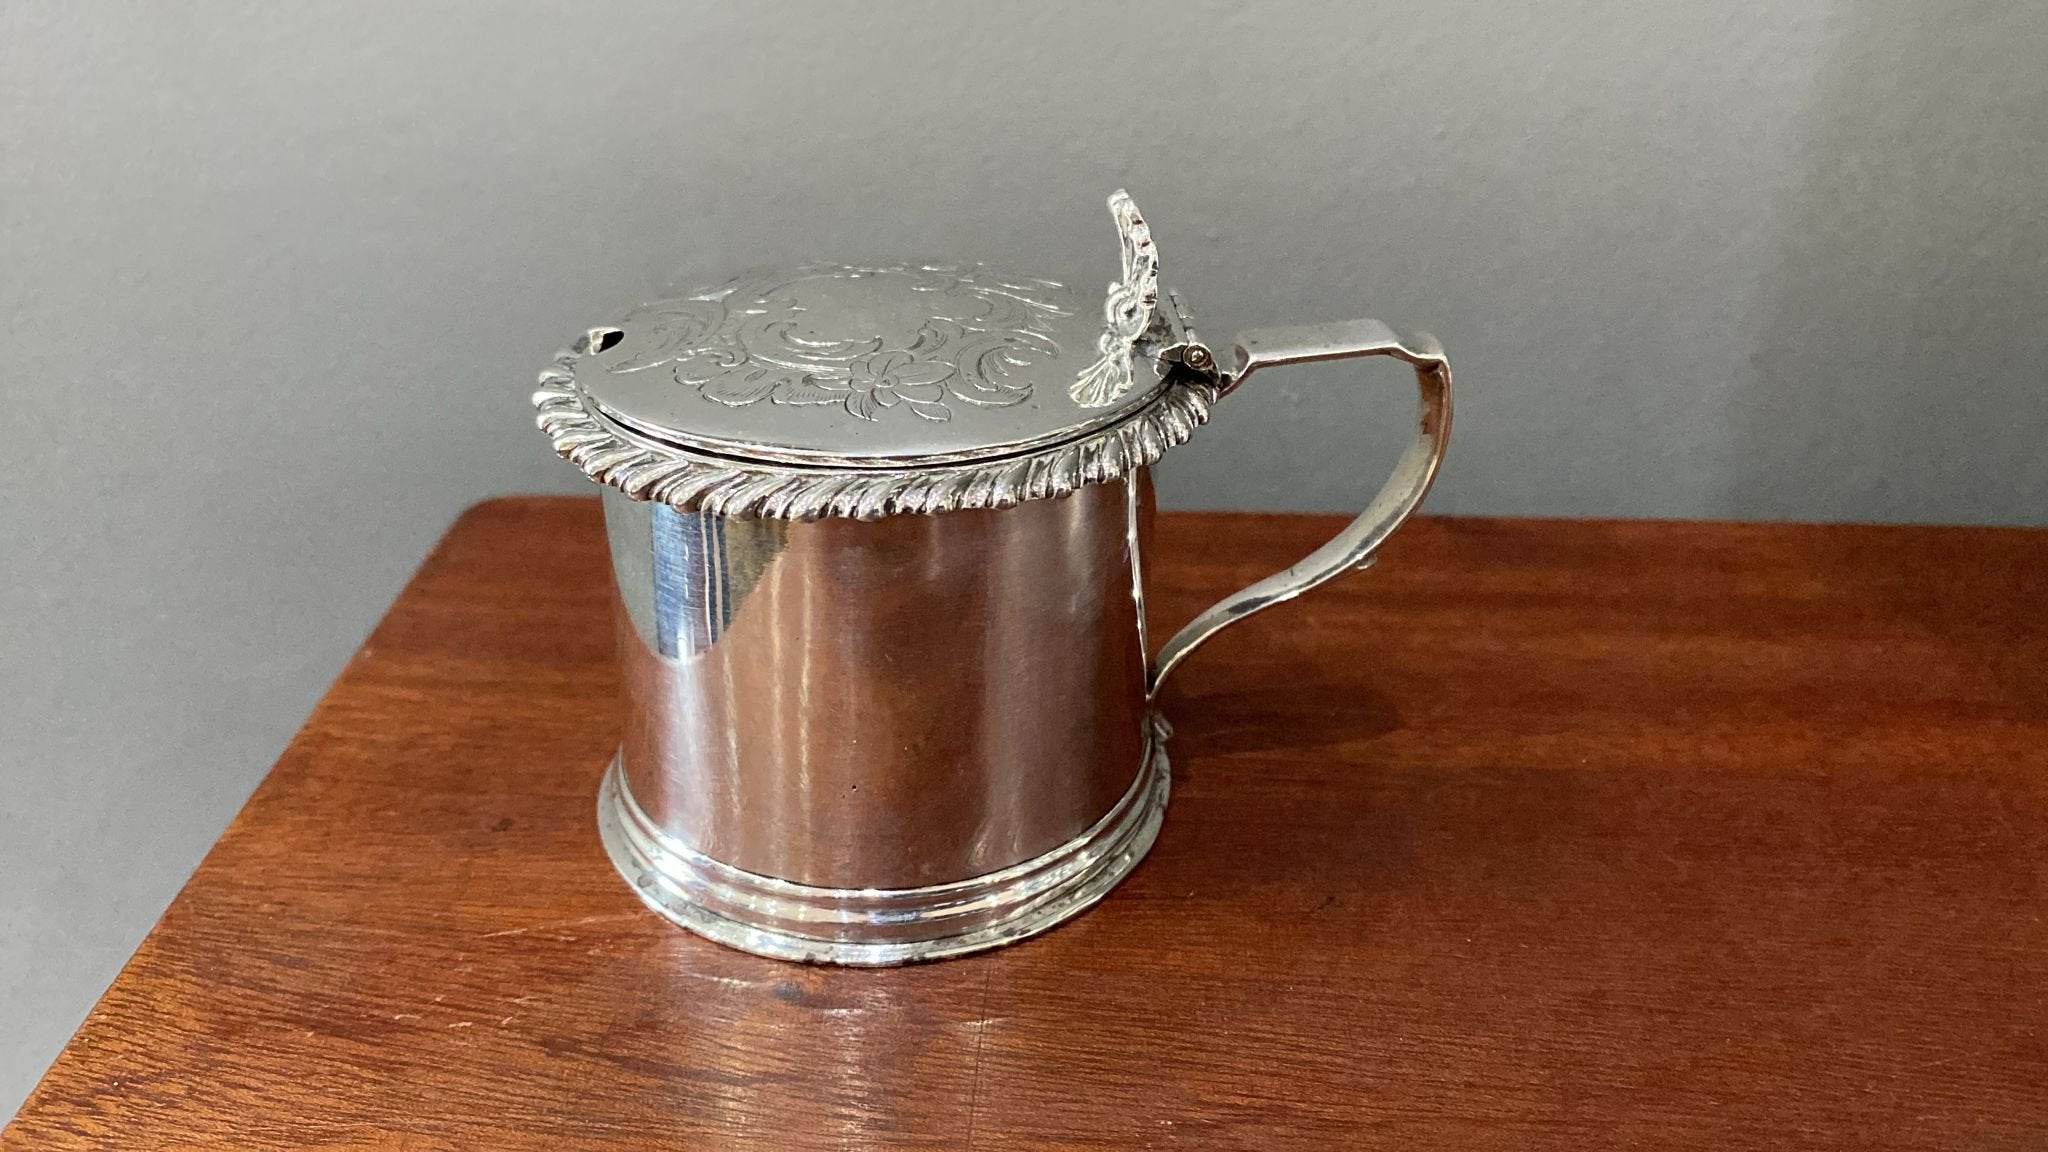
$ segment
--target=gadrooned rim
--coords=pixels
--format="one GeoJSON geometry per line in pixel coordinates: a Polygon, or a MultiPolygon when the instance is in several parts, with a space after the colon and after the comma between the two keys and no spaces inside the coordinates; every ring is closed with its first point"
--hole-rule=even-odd
{"type": "Polygon", "coordinates": [[[1221,389],[1203,377],[1176,372],[1154,399],[1119,422],[1067,441],[1016,455],[954,463],[888,469],[779,464],[700,453],[642,436],[606,418],[574,380],[575,352],[565,349],[541,375],[533,399],[537,422],[556,452],[594,480],[616,487],[630,497],[723,516],[808,521],[831,517],[875,519],[891,515],[1008,507],[1029,500],[1066,496],[1084,485],[1116,481],[1152,463],[1206,422],[1221,389]]]}

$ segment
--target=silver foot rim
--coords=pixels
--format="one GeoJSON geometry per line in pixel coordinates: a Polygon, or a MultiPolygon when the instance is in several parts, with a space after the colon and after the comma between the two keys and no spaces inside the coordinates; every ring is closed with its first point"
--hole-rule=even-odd
{"type": "Polygon", "coordinates": [[[1152,739],[1137,779],[1109,813],[1085,832],[1045,854],[989,874],[941,885],[906,889],[852,889],[809,886],[741,870],[697,852],[655,828],[624,786],[620,762],[615,756],[599,790],[598,828],[611,862],[650,908],[697,934],[742,951],[780,959],[859,966],[887,966],[960,955],[1001,946],[1047,930],[1093,905],[1135,867],[1156,839],[1168,797],[1170,774],[1162,740],[1152,739]]]}

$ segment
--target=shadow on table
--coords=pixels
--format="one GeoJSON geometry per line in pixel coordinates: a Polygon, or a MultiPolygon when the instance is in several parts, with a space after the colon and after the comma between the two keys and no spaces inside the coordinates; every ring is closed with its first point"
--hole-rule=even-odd
{"type": "MultiPolygon", "coordinates": [[[[1263,685],[1235,684],[1197,694],[1168,690],[1161,702],[1161,711],[1176,728],[1170,752],[1185,748],[1190,758],[1348,745],[1375,739],[1401,729],[1403,721],[1392,700],[1363,683],[1313,682],[1263,685]]],[[[1175,756],[1175,774],[1180,775],[1183,757],[1175,756]]]]}

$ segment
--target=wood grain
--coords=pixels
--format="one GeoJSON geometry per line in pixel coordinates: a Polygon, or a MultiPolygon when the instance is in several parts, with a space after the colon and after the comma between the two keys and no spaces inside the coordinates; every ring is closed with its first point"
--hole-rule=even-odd
{"type": "MultiPolygon", "coordinates": [[[[642,911],[599,854],[592,795],[616,730],[603,549],[595,501],[535,498],[484,503],[453,527],[0,1139],[7,1149],[1226,1148],[2040,1148],[2048,1145],[2048,533],[2008,530],[1434,519],[1404,529],[1378,567],[1222,634],[1169,689],[1176,795],[1154,854],[1102,907],[1044,938],[982,957],[880,972],[803,969],[701,942],[642,911]]],[[[1328,517],[1163,515],[1154,602],[1163,626],[1296,557],[1335,528],[1328,517]]]]}

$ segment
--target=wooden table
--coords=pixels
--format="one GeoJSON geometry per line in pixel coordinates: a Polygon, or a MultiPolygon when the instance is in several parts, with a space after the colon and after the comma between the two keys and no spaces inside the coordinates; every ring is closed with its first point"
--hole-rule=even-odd
{"type": "MultiPolygon", "coordinates": [[[[700,941],[644,912],[599,853],[592,795],[615,736],[604,549],[594,500],[508,498],[472,509],[437,548],[0,1139],[6,1148],[1098,1148],[2048,1148],[2048,533],[2014,530],[1435,519],[1404,529],[1378,568],[1228,631],[1185,667],[1164,702],[1175,724],[1173,807],[1152,857],[1102,905],[1073,924],[1006,951],[909,969],[840,972],[761,960],[700,941]]],[[[1154,597],[1161,625],[1294,558],[1334,529],[1329,517],[1167,515],[1154,597]]]]}

